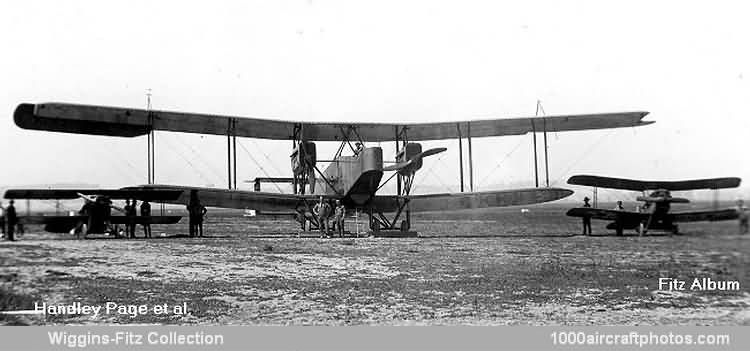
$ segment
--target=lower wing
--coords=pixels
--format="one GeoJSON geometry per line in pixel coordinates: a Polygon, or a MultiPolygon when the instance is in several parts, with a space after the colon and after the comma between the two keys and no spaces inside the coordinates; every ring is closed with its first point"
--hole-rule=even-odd
{"type": "Polygon", "coordinates": [[[181,194],[174,199],[167,201],[158,201],[167,203],[187,205],[190,202],[191,194],[195,194],[203,206],[213,207],[243,209],[249,208],[260,211],[287,211],[295,209],[304,199],[317,199],[316,195],[300,195],[250,191],[242,190],[234,190],[215,188],[163,185],[144,185],[139,186],[123,188],[123,190],[144,190],[177,191],[181,194]]]}
{"type": "Polygon", "coordinates": [[[689,222],[708,221],[712,221],[733,220],[738,218],[739,214],[736,210],[732,209],[726,209],[722,210],[701,211],[695,212],[671,213],[673,223],[674,222],[689,222]]]}
{"type": "Polygon", "coordinates": [[[396,212],[404,199],[409,199],[409,211],[414,212],[445,211],[471,209],[527,205],[553,201],[572,195],[574,191],[558,188],[530,188],[524,189],[462,193],[450,193],[415,195],[404,197],[393,195],[375,196],[372,203],[373,207],[383,212],[396,212]]]}
{"type": "Polygon", "coordinates": [[[639,222],[644,220],[648,220],[649,213],[644,213],[602,209],[586,207],[581,207],[577,208],[574,208],[567,211],[566,215],[574,217],[586,217],[603,220],[618,220],[622,222],[639,222]]]}

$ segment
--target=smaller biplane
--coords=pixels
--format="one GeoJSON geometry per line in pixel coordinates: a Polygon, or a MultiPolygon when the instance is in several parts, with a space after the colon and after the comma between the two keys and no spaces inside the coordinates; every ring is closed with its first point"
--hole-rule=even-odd
{"type": "Polygon", "coordinates": [[[59,200],[69,200],[80,199],[84,200],[84,204],[76,215],[34,215],[18,217],[22,224],[28,224],[43,225],[45,231],[53,233],[70,233],[82,238],[89,234],[105,234],[118,235],[118,226],[130,223],[137,224],[174,224],[180,222],[181,216],[138,216],[130,217],[122,215],[112,215],[112,209],[124,213],[124,209],[113,204],[112,199],[134,199],[142,201],[166,201],[173,200],[179,197],[182,192],[164,190],[84,189],[68,190],[56,189],[8,189],[3,197],[10,199],[59,200]]]}
{"type": "Polygon", "coordinates": [[[675,181],[646,181],[586,175],[575,175],[568,180],[568,184],[643,192],[635,199],[644,203],[638,211],[614,210],[586,207],[573,208],[567,212],[567,216],[607,220],[611,221],[606,228],[611,230],[615,230],[617,235],[622,235],[625,229],[634,230],[641,235],[650,230],[659,230],[677,234],[679,230],[677,223],[686,222],[717,221],[737,219],[739,214],[733,209],[720,209],[684,212],[670,212],[672,203],[689,203],[688,198],[676,197],[672,196],[671,191],[684,191],[704,189],[717,190],[727,188],[735,188],[740,185],[741,179],[736,177],[675,181]]]}

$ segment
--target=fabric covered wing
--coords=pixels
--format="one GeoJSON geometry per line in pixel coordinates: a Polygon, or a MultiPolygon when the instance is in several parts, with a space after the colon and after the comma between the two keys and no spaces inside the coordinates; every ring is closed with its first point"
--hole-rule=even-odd
{"type": "Polygon", "coordinates": [[[644,220],[648,220],[649,214],[647,213],[643,213],[623,211],[610,210],[594,208],[580,207],[568,210],[566,214],[567,216],[578,217],[589,217],[594,219],[609,220],[619,220],[625,222],[639,222],[644,220]]]}
{"type": "Polygon", "coordinates": [[[687,222],[710,221],[735,220],[740,216],[737,211],[733,209],[725,209],[723,210],[718,210],[704,211],[692,212],[674,213],[668,214],[673,217],[673,222],[687,222]]]}
{"type": "Polygon", "coordinates": [[[639,191],[662,189],[673,191],[678,191],[704,189],[713,189],[734,188],[740,185],[741,179],[734,177],[673,181],[646,181],[607,177],[588,175],[575,175],[568,179],[568,184],[599,187],[624,190],[639,191]]]}
{"type": "MultiPolygon", "coordinates": [[[[485,208],[514,206],[534,204],[557,200],[572,195],[572,191],[559,188],[531,188],[523,189],[466,193],[453,193],[414,195],[409,195],[409,211],[414,212],[448,211],[485,208]]],[[[373,206],[383,212],[395,212],[399,206],[399,196],[392,196],[376,196],[373,200],[373,206]]]]}
{"type": "Polygon", "coordinates": [[[295,209],[303,199],[316,199],[315,195],[300,195],[250,191],[213,188],[180,186],[166,185],[144,185],[140,186],[123,188],[123,190],[165,190],[180,191],[180,196],[173,200],[169,201],[165,203],[182,204],[187,205],[190,200],[191,192],[195,191],[202,205],[210,207],[214,207],[244,209],[248,208],[263,211],[289,211],[295,209]]]}
{"type": "Polygon", "coordinates": [[[654,123],[642,120],[649,112],[626,112],[523,118],[509,118],[454,122],[393,124],[379,123],[319,123],[271,120],[267,119],[165,111],[62,103],[43,103],[39,104],[19,104],[14,115],[15,123],[22,128],[40,130],[85,134],[130,137],[148,134],[150,129],[167,131],[222,135],[231,134],[242,137],[269,139],[293,139],[295,127],[300,127],[305,139],[315,141],[339,141],[347,134],[352,139],[359,137],[365,141],[393,141],[397,132],[405,130],[410,141],[452,139],[463,136],[481,137],[524,134],[535,130],[553,132],[638,126],[654,123]]]}

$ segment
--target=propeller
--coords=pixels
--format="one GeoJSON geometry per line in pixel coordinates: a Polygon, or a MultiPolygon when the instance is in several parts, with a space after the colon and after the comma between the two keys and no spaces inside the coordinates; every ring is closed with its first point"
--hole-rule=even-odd
{"type": "Polygon", "coordinates": [[[406,161],[394,164],[383,168],[383,171],[399,171],[409,166],[422,160],[423,158],[435,155],[443,152],[447,150],[444,146],[439,148],[432,148],[415,155],[410,159],[406,161]]]}
{"type": "MultiPolygon", "coordinates": [[[[86,195],[81,193],[77,193],[78,196],[88,203],[97,203],[97,199],[95,197],[86,195]]],[[[119,207],[115,205],[110,201],[108,201],[107,205],[112,208],[121,212],[124,213],[126,212],[124,208],[119,207]]]]}

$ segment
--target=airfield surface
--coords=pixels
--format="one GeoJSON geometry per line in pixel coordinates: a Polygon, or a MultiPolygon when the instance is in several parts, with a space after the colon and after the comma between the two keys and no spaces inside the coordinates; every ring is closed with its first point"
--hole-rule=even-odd
{"type": "MultiPolygon", "coordinates": [[[[63,235],[28,233],[18,243],[0,242],[0,303],[4,309],[31,309],[34,301],[68,304],[76,301],[91,305],[103,305],[107,300],[123,304],[188,304],[187,315],[102,316],[92,317],[29,316],[3,319],[0,323],[51,324],[124,324],[357,325],[517,325],[750,325],[750,235],[736,235],[736,221],[683,225],[684,236],[613,237],[603,229],[605,222],[594,222],[595,237],[578,236],[579,221],[564,216],[564,207],[546,206],[522,214],[517,207],[468,219],[465,215],[417,218],[413,227],[427,238],[295,239],[296,225],[290,222],[252,220],[237,215],[208,217],[207,233],[216,238],[168,238],[124,240],[75,240],[63,235]],[[660,276],[692,281],[693,277],[740,281],[741,291],[658,291],[660,276]]],[[[185,234],[186,224],[170,227],[154,227],[154,235],[185,234]]]]}

